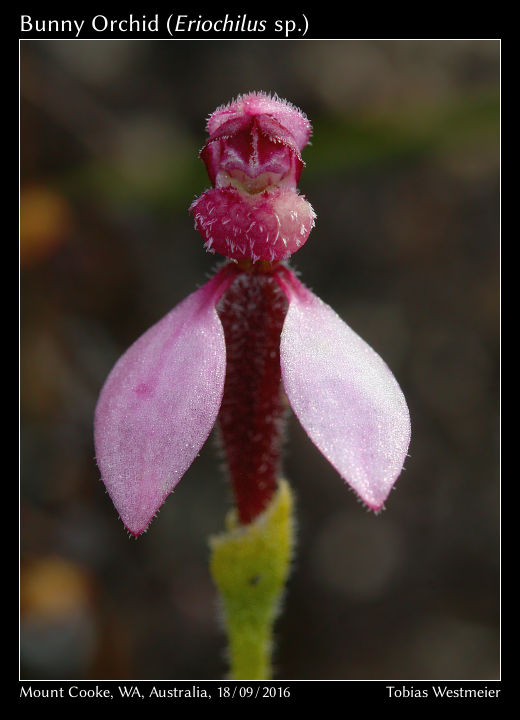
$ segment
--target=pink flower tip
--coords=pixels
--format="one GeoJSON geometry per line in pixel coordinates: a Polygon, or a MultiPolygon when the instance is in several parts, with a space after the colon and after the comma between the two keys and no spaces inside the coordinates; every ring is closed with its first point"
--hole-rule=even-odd
{"type": "Polygon", "coordinates": [[[311,124],[304,112],[290,102],[279,97],[276,93],[272,95],[266,92],[258,91],[240,95],[235,99],[224,105],[220,106],[209,116],[206,127],[211,139],[221,132],[222,126],[230,120],[266,115],[273,118],[290,133],[300,152],[308,142],[312,129],[311,124]]]}
{"type": "Polygon", "coordinates": [[[274,262],[287,258],[304,244],[313,226],[316,215],[308,202],[298,193],[296,186],[304,165],[300,152],[307,143],[311,132],[311,125],[304,113],[287,101],[260,91],[240,96],[227,105],[219,107],[209,118],[207,124],[209,139],[200,153],[214,188],[207,191],[193,203],[190,209],[195,218],[195,227],[203,236],[206,249],[236,260],[244,258],[274,262]]]}

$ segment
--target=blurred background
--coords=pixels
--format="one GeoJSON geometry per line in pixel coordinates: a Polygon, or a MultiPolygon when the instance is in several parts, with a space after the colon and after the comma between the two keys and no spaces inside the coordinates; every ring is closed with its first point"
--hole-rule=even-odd
{"type": "Polygon", "coordinates": [[[498,301],[499,285],[499,41],[112,41],[22,41],[21,56],[21,678],[132,679],[220,679],[226,674],[225,639],[217,619],[216,596],[209,575],[207,537],[221,530],[232,499],[212,437],[143,537],[130,540],[103,488],[93,455],[92,418],[100,388],[117,358],[139,335],[208,278],[217,258],[205,253],[187,208],[209,184],[198,152],[205,142],[204,119],[218,105],[250,89],[272,91],[302,107],[315,126],[300,186],[319,216],[311,238],[292,260],[305,282],[387,361],[400,383],[412,412],[412,442],[406,467],[379,517],[365,510],[291,417],[284,468],[297,496],[298,549],[277,634],[275,664],[279,679],[491,679],[499,677],[498,301]]]}

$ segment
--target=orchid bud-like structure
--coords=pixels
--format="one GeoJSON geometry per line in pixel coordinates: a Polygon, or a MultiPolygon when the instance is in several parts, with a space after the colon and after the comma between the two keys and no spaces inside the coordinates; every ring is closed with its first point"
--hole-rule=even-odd
{"type": "Polygon", "coordinates": [[[267,508],[280,479],[285,397],[312,442],[368,507],[380,510],[403,467],[410,439],[410,419],[403,393],[386,363],[328,306],[299,281],[287,261],[307,240],[317,218],[310,204],[296,189],[304,164],[301,153],[310,138],[311,126],[303,112],[282,99],[257,92],[244,95],[215,111],[207,122],[208,140],[201,153],[213,186],[193,202],[190,209],[207,250],[228,258],[208,282],[173,309],[131,346],[115,365],[102,390],[95,414],[95,448],[102,479],[126,528],[136,537],[143,531],[194,460],[217,422],[235,496],[238,522],[247,526],[267,508]]]}
{"type": "Polygon", "coordinates": [[[299,110],[287,102],[261,94],[254,93],[239,98],[227,106],[217,109],[211,116],[207,125],[209,138],[201,154],[214,188],[205,192],[191,207],[196,227],[204,238],[206,249],[236,260],[266,261],[271,263],[287,259],[305,243],[314,224],[315,214],[310,204],[297,192],[296,187],[304,164],[300,153],[308,141],[311,130],[310,122],[299,110]]]}

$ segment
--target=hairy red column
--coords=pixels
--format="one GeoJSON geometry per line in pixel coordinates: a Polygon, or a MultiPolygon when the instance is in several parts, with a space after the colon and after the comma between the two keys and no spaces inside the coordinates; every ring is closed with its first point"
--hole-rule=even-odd
{"type": "Polygon", "coordinates": [[[234,491],[240,523],[249,523],[266,508],[276,488],[280,472],[285,404],[281,383],[280,358],[280,336],[287,309],[287,302],[274,277],[270,263],[261,262],[253,264],[243,263],[238,269],[237,278],[221,298],[218,308],[226,339],[227,365],[224,394],[219,417],[222,441],[234,491]]]}

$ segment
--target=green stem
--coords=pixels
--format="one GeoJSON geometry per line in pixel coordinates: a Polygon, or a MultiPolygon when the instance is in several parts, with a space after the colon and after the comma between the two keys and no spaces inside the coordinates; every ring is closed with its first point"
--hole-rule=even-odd
{"type": "Polygon", "coordinates": [[[280,609],[280,605],[289,571],[293,545],[292,493],[286,480],[281,480],[277,490],[266,510],[247,525],[239,525],[234,510],[227,518],[227,532],[210,539],[211,558],[210,565],[212,575],[219,592],[229,644],[230,662],[230,678],[237,680],[269,679],[272,675],[271,663],[273,626],[280,609]]]}

